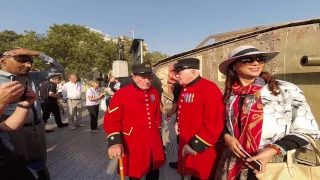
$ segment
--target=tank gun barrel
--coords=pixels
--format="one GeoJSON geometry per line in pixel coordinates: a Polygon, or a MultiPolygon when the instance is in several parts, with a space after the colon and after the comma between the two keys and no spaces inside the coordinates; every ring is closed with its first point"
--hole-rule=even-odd
{"type": "Polygon", "coordinates": [[[320,57],[315,57],[303,56],[300,61],[301,66],[320,66],[320,57]]]}

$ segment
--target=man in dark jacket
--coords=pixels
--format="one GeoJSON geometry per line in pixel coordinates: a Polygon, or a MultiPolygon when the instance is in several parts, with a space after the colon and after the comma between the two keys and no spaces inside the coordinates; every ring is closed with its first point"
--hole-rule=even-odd
{"type": "MultiPolygon", "coordinates": [[[[43,120],[46,124],[49,118],[51,113],[54,115],[55,121],[58,127],[60,128],[68,126],[68,123],[62,123],[60,112],[60,108],[58,104],[58,99],[62,97],[61,96],[57,91],[57,84],[61,83],[62,77],[62,76],[58,74],[57,75],[51,76],[49,81],[41,85],[40,90],[41,103],[41,107],[43,114],[43,120]]],[[[47,130],[46,128],[46,133],[52,132],[55,130],[47,130]]]]}

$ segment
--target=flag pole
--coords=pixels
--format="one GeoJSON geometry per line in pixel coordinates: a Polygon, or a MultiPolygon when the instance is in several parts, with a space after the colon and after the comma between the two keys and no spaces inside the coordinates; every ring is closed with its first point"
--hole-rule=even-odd
{"type": "Polygon", "coordinates": [[[134,31],[135,31],[133,26],[133,40],[134,38],[134,31]]]}

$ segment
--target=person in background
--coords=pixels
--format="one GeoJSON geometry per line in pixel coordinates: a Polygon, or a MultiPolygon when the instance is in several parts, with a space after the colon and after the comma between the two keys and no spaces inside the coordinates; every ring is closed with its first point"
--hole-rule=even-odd
{"type": "Polygon", "coordinates": [[[116,91],[120,89],[120,85],[121,85],[118,79],[116,77],[115,82],[114,88],[116,91]]]}
{"type": "Polygon", "coordinates": [[[263,52],[253,46],[241,46],[232,50],[229,54],[228,59],[223,62],[219,65],[219,71],[226,76],[226,85],[223,97],[225,107],[225,130],[223,136],[226,146],[223,152],[218,170],[216,174],[216,178],[225,180],[234,179],[257,179],[255,174],[264,172],[266,169],[266,164],[271,161],[276,162],[283,161],[287,151],[305,146],[309,144],[309,140],[300,134],[308,135],[315,139],[319,139],[320,133],[318,129],[318,125],[313,115],[302,91],[295,85],[289,82],[278,80],[268,73],[262,71],[266,63],[272,60],[280,52],[263,52]],[[252,169],[247,166],[248,163],[256,160],[261,162],[262,169],[252,169]],[[241,150],[245,151],[253,157],[247,158],[241,150]]]}
{"type": "MultiPolygon", "coordinates": [[[[166,121],[169,122],[171,120],[171,116],[174,115],[177,111],[178,107],[178,103],[180,94],[182,87],[178,82],[174,84],[173,91],[173,95],[174,97],[171,110],[169,112],[166,117],[166,121]]],[[[177,142],[179,145],[179,137],[178,124],[178,120],[176,117],[174,125],[175,132],[177,136],[177,142]]],[[[171,168],[176,169],[177,169],[178,165],[178,162],[170,162],[169,165],[171,168]]]]}
{"type": "Polygon", "coordinates": [[[105,93],[107,97],[106,98],[106,107],[108,107],[112,98],[114,94],[117,90],[114,88],[116,83],[115,78],[112,76],[110,76],[108,81],[107,86],[105,89],[105,93]]]}
{"type": "MultiPolygon", "coordinates": [[[[41,107],[43,114],[43,120],[46,124],[49,117],[50,119],[50,114],[53,113],[55,121],[58,127],[59,128],[60,128],[68,126],[68,123],[62,123],[60,112],[60,107],[59,109],[58,101],[61,97],[59,93],[57,93],[57,84],[61,83],[62,76],[58,74],[57,75],[51,76],[48,82],[42,85],[41,84],[40,91],[41,103],[41,107]]],[[[46,133],[49,133],[55,131],[53,130],[47,130],[46,128],[46,133]]]]}
{"type": "Polygon", "coordinates": [[[86,95],[86,105],[89,112],[90,118],[91,118],[90,122],[91,126],[91,131],[89,132],[95,133],[93,132],[98,132],[98,127],[97,129],[98,121],[99,108],[99,104],[98,100],[102,99],[104,96],[104,94],[99,94],[99,83],[96,81],[89,81],[89,84],[91,88],[87,90],[86,95]]]}
{"type": "MultiPolygon", "coordinates": [[[[31,110],[24,126],[24,127],[16,131],[12,131],[8,133],[4,132],[0,132],[0,135],[4,144],[13,152],[18,155],[30,165],[34,163],[38,163],[37,172],[41,179],[50,179],[50,175],[47,166],[47,150],[45,140],[45,126],[41,117],[41,112],[40,103],[37,99],[33,105],[29,107],[31,110]]],[[[30,81],[29,87],[31,87],[36,94],[39,94],[39,87],[40,83],[46,81],[51,75],[63,73],[64,69],[57,61],[43,53],[22,48],[11,50],[0,54],[0,62],[1,66],[0,75],[0,85],[11,80],[11,76],[27,76],[30,81]],[[47,70],[36,72],[28,72],[31,70],[33,63],[33,57],[37,57],[49,65],[47,70]]],[[[10,103],[5,109],[1,117],[2,122],[5,120],[14,112],[17,107],[18,103],[10,103]]]]}
{"type": "Polygon", "coordinates": [[[69,127],[72,131],[73,130],[77,127],[85,127],[85,126],[82,122],[82,107],[83,107],[82,103],[81,96],[83,89],[82,85],[78,80],[78,76],[73,73],[69,75],[69,82],[68,82],[63,85],[62,92],[63,98],[66,102],[67,100],[68,112],[68,121],[69,127]],[[76,119],[74,122],[74,117],[76,114],[76,119]]]}
{"type": "Polygon", "coordinates": [[[63,108],[62,101],[63,103],[62,96],[63,98],[62,93],[62,88],[65,83],[65,81],[61,81],[57,86],[57,91],[61,98],[58,99],[58,103],[60,110],[61,114],[64,115],[65,113],[64,106],[63,108]]]}
{"type": "Polygon", "coordinates": [[[152,74],[151,78],[151,82],[152,86],[154,86],[157,90],[159,94],[160,100],[160,105],[161,111],[164,115],[166,112],[166,110],[164,100],[162,85],[162,83],[158,77],[157,78],[156,74],[152,74]]]}

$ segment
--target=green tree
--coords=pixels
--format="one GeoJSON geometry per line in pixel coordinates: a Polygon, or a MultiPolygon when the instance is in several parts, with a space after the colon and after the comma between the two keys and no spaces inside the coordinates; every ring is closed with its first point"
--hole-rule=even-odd
{"type": "Polygon", "coordinates": [[[1,32],[0,33],[0,52],[4,52],[9,50],[13,48],[14,45],[13,44],[18,38],[22,36],[21,34],[17,34],[17,33],[11,30],[5,30],[1,32]]]}
{"type": "Polygon", "coordinates": [[[162,60],[168,57],[169,56],[158,51],[153,51],[151,52],[147,52],[144,56],[143,60],[145,61],[143,62],[148,62],[152,64],[154,64],[158,61],[162,60]]]}
{"type": "Polygon", "coordinates": [[[89,29],[84,26],[68,24],[59,25],[55,24],[50,27],[47,33],[47,36],[44,42],[45,51],[54,58],[58,59],[61,64],[66,67],[67,71],[71,71],[81,76],[82,77],[86,77],[91,70],[95,67],[97,67],[105,72],[111,69],[110,61],[114,56],[112,51],[114,46],[104,40],[102,35],[94,32],[89,31],[89,29]]]}
{"type": "Polygon", "coordinates": [[[98,68],[96,69],[104,74],[108,74],[112,68],[112,62],[117,59],[116,44],[116,43],[111,41],[107,41],[104,44],[103,48],[102,46],[102,55],[101,57],[96,59],[95,66],[96,67],[98,68]]]}

